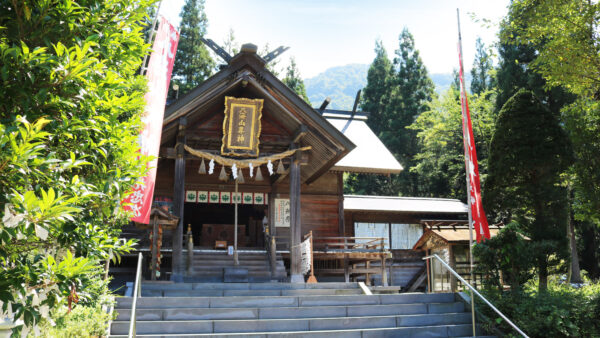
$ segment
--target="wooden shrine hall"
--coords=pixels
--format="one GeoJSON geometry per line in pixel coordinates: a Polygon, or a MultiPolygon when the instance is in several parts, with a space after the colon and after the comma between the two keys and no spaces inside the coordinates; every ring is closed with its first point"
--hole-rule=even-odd
{"type": "Polygon", "coordinates": [[[304,282],[301,245],[305,236],[312,233],[321,260],[331,259],[345,264],[345,279],[349,278],[349,266],[367,262],[364,269],[356,269],[357,273],[367,274],[385,270],[385,260],[392,257],[381,238],[357,238],[346,230],[353,225],[344,225],[343,173],[351,172],[387,175],[400,172],[403,168],[366,124],[366,113],[348,112],[313,108],[272,74],[265,66],[273,58],[270,54],[264,58],[258,55],[256,46],[246,43],[235,57],[223,56],[227,63],[213,76],[167,107],[164,119],[153,206],[165,210],[178,219],[177,227],[164,233],[161,251],[165,258],[162,271],[170,271],[171,280],[184,280],[194,269],[193,265],[202,263],[190,254],[220,252],[235,246],[235,264],[256,252],[267,253],[273,278],[285,263],[285,281],[304,282]],[[384,270],[368,269],[368,261],[379,260],[384,270]]]}

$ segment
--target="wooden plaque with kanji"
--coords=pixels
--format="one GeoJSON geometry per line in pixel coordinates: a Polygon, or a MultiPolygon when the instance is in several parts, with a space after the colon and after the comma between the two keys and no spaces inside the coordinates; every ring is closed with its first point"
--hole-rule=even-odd
{"type": "Polygon", "coordinates": [[[222,155],[246,157],[257,157],[259,154],[259,139],[261,131],[261,120],[263,103],[263,99],[253,99],[229,97],[225,97],[225,115],[223,125],[223,136],[221,152],[222,155]]]}

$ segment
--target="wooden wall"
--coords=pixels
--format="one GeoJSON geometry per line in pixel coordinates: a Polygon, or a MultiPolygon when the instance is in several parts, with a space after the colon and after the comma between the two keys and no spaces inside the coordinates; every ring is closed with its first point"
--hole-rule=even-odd
{"type": "MultiPolygon", "coordinates": [[[[339,218],[341,202],[339,173],[327,172],[310,185],[302,184],[301,189],[301,208],[302,236],[312,230],[316,236],[340,236],[340,222],[339,218]]],[[[223,114],[216,113],[211,117],[197,121],[186,129],[187,142],[190,146],[205,149],[220,150],[222,135],[223,114]]],[[[185,190],[228,191],[234,191],[235,185],[232,179],[226,182],[220,181],[218,177],[222,167],[215,164],[214,173],[210,175],[197,173],[202,159],[190,158],[186,156],[185,181],[185,190]]],[[[248,169],[243,169],[243,173],[245,182],[238,184],[238,192],[258,192],[271,194],[275,198],[289,198],[289,176],[284,177],[276,182],[277,176],[270,177],[265,164],[260,167],[264,180],[260,181],[250,178],[248,169]]],[[[263,111],[262,126],[260,142],[261,153],[279,152],[287,148],[291,139],[290,131],[286,130],[271,118],[268,111],[263,111]]],[[[173,197],[174,159],[159,159],[155,196],[173,197]]],[[[277,228],[277,236],[289,236],[289,228],[277,228]]],[[[285,170],[289,169],[289,160],[284,160],[285,170]]],[[[231,169],[226,167],[226,172],[231,176],[231,169]]],[[[208,171],[208,161],[204,161],[208,171]]],[[[279,163],[274,163],[275,169],[279,163]]]]}

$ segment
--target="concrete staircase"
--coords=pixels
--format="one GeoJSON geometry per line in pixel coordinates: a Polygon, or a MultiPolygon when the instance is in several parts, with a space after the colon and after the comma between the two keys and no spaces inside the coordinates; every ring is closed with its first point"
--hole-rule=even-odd
{"type": "Polygon", "coordinates": [[[282,259],[279,254],[277,258],[276,273],[272,276],[270,264],[267,254],[264,250],[241,250],[238,255],[239,266],[234,266],[233,256],[227,255],[227,252],[219,250],[206,250],[202,252],[194,252],[192,268],[184,274],[182,278],[184,282],[261,282],[280,281],[285,280],[287,273],[282,259]]]}
{"type": "MultiPolygon", "coordinates": [[[[452,293],[438,294],[409,293],[390,295],[364,295],[357,283],[329,283],[307,284],[275,283],[143,283],[142,296],[137,303],[137,337],[144,337],[241,337],[405,337],[451,337],[470,336],[472,332],[470,312],[465,312],[465,307],[452,293]]],[[[111,326],[111,337],[125,337],[128,332],[132,297],[117,298],[115,310],[119,314],[111,326]]]]}

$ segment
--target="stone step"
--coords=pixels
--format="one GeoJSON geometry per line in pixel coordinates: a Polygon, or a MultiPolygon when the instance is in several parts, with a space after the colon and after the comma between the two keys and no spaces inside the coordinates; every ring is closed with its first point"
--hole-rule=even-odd
{"type": "Polygon", "coordinates": [[[217,297],[242,296],[291,296],[314,295],[358,295],[363,294],[362,290],[358,288],[356,289],[308,289],[286,290],[271,290],[267,289],[261,290],[180,290],[144,290],[142,287],[142,297],[217,297]]]}
{"type": "MultiPolygon", "coordinates": [[[[182,276],[182,282],[191,283],[221,283],[224,281],[223,274],[211,275],[201,274],[197,274],[199,275],[182,276]]],[[[276,282],[280,280],[285,279],[286,275],[280,278],[277,275],[273,276],[264,274],[259,276],[253,276],[251,273],[248,277],[248,282],[253,283],[276,282]]]]}
{"type": "Polygon", "coordinates": [[[204,273],[208,273],[212,271],[219,272],[223,273],[224,269],[232,268],[235,268],[246,269],[250,271],[265,271],[270,272],[271,268],[267,265],[252,265],[250,266],[242,265],[235,266],[231,265],[233,266],[223,267],[219,267],[199,266],[195,266],[191,268],[192,273],[193,272],[204,273]]]}
{"type": "MultiPolygon", "coordinates": [[[[137,321],[170,320],[200,320],[247,319],[279,319],[337,317],[386,316],[393,315],[428,314],[453,313],[464,312],[464,305],[460,302],[453,303],[434,303],[364,306],[357,305],[345,306],[327,306],[319,307],[317,312],[314,307],[290,307],[268,308],[195,308],[163,309],[137,309],[137,321]]],[[[117,321],[128,321],[131,313],[130,309],[118,309],[117,321]]]]}
{"type": "Polygon", "coordinates": [[[357,283],[352,282],[348,283],[338,282],[330,282],[307,284],[309,283],[281,283],[277,282],[271,283],[176,283],[169,281],[165,281],[151,282],[142,282],[142,290],[216,290],[285,290],[308,289],[355,289],[359,287],[357,283]]]}
{"type": "MultiPolygon", "coordinates": [[[[472,331],[472,324],[458,324],[454,325],[409,327],[389,328],[376,328],[353,330],[330,330],[304,331],[272,332],[260,332],[244,333],[243,337],[262,338],[304,337],[319,338],[360,338],[415,337],[453,337],[469,335],[472,331]]],[[[218,337],[222,338],[229,337],[241,337],[237,334],[223,333],[212,333],[210,334],[160,334],[136,335],[140,338],[170,337],[218,337]]],[[[123,338],[128,335],[111,335],[111,337],[118,338],[123,338]]],[[[476,337],[491,338],[496,338],[492,336],[483,336],[479,335],[476,337]]],[[[479,327],[477,331],[482,331],[479,327]]]]}
{"type": "MultiPolygon", "coordinates": [[[[454,293],[425,294],[421,293],[406,293],[395,295],[335,295],[313,296],[275,296],[267,298],[263,296],[215,297],[142,297],[137,300],[138,309],[194,308],[250,308],[281,307],[327,306],[404,304],[425,303],[455,303],[454,293]]],[[[131,307],[132,297],[118,297],[116,308],[127,308],[131,307]]]]}
{"type": "MultiPolygon", "coordinates": [[[[330,330],[340,330],[374,328],[387,328],[441,325],[464,324],[470,323],[471,318],[469,313],[445,313],[443,314],[429,314],[386,316],[356,317],[299,319],[269,319],[247,320],[209,320],[187,321],[137,321],[136,326],[136,333],[143,334],[161,333],[166,334],[228,333],[271,332],[330,330]]],[[[111,328],[111,334],[127,334],[129,329],[129,321],[113,321],[111,328]]]]}
{"type": "MultiPolygon", "coordinates": [[[[193,259],[216,260],[233,260],[233,256],[230,256],[225,252],[221,253],[209,254],[202,254],[194,253],[193,259]]],[[[268,255],[265,253],[252,253],[254,254],[238,253],[238,260],[254,260],[267,259],[268,255]]]]}
{"type": "MultiPolygon", "coordinates": [[[[235,265],[233,259],[213,259],[195,258],[193,261],[194,264],[210,266],[235,265]]],[[[265,257],[264,259],[242,260],[238,260],[239,264],[250,265],[260,265],[269,264],[268,260],[265,257]]]]}

